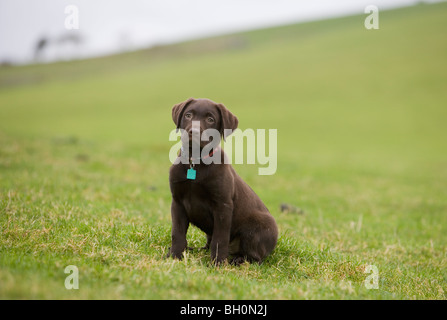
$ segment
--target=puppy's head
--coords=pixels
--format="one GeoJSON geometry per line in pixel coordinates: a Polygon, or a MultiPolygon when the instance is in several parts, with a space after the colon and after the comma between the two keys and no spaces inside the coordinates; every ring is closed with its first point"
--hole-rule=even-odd
{"type": "Polygon", "coordinates": [[[197,130],[197,124],[200,124],[200,137],[202,137],[203,132],[208,129],[214,129],[220,132],[221,137],[225,138],[238,127],[238,119],[222,104],[217,103],[207,99],[196,99],[190,98],[185,101],[175,105],[172,110],[172,118],[178,129],[184,129],[189,137],[189,141],[200,143],[201,148],[209,142],[207,141],[192,141],[194,138],[199,136],[197,130]],[[225,132],[225,129],[231,129],[231,131],[225,132]],[[196,125],[193,126],[193,120],[196,125]]]}

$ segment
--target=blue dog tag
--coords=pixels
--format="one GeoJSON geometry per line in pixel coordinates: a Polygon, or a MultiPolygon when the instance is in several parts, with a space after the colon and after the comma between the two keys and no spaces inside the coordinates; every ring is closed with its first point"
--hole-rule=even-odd
{"type": "Polygon", "coordinates": [[[192,168],[191,168],[187,170],[187,179],[194,180],[196,179],[196,170],[192,168]]]}

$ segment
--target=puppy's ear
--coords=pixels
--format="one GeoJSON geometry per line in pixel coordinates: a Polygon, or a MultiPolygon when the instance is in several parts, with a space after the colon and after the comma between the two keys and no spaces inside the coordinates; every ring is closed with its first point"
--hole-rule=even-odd
{"type": "Polygon", "coordinates": [[[183,112],[186,107],[190,102],[194,101],[194,98],[190,98],[186,100],[173,106],[172,111],[172,117],[173,121],[176,125],[177,132],[180,126],[182,115],[183,117],[183,112]]]}
{"type": "Polygon", "coordinates": [[[233,114],[222,104],[217,104],[218,109],[220,113],[221,119],[221,124],[220,131],[222,136],[225,142],[227,136],[229,136],[238,126],[238,121],[237,117],[233,114]],[[232,130],[230,133],[223,131],[226,129],[230,129],[232,130]]]}

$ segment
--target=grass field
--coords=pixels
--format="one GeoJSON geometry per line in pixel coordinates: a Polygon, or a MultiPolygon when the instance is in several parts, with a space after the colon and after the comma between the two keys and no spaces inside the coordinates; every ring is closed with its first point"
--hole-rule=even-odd
{"type": "MultiPolygon", "coordinates": [[[[380,12],[380,30],[365,30],[363,23],[366,15],[281,27],[207,39],[98,59],[0,69],[0,299],[447,299],[447,280],[447,3],[380,12]],[[170,242],[170,195],[168,179],[171,120],[171,106],[190,97],[206,97],[224,104],[239,117],[240,128],[278,129],[278,169],[274,176],[258,176],[256,165],[235,165],[236,169],[264,201],[278,223],[280,234],[277,248],[263,264],[212,267],[208,251],[187,252],[182,262],[165,258],[170,242]],[[72,264],[79,269],[79,290],[66,290],[64,268],[72,264]],[[378,289],[367,289],[364,284],[369,264],[378,267],[378,289]],[[301,208],[305,214],[280,212],[281,202],[301,208]]],[[[190,246],[204,246],[206,236],[193,226],[187,235],[190,246]]]]}

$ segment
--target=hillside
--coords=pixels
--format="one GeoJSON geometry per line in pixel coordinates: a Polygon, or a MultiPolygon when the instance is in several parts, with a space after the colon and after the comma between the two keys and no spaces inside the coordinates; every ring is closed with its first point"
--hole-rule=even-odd
{"type": "MultiPolygon", "coordinates": [[[[96,298],[317,299],[322,298],[445,299],[447,287],[445,272],[446,243],[447,135],[447,41],[447,3],[440,3],[380,12],[380,30],[365,30],[364,15],[293,25],[193,41],[102,58],[50,64],[0,68],[0,284],[0,298],[96,298]],[[223,103],[239,118],[240,128],[278,129],[278,170],[274,176],[257,176],[257,165],[236,165],[236,170],[263,199],[278,223],[281,235],[277,250],[262,266],[223,267],[219,269],[209,267],[207,252],[191,252],[183,263],[164,259],[170,240],[170,195],[168,181],[169,132],[174,128],[171,117],[171,106],[192,96],[209,98],[223,103]],[[79,265],[83,290],[66,290],[63,285],[66,265],[79,265]],[[371,264],[377,266],[380,273],[380,290],[364,289],[365,267],[371,264]],[[281,212],[281,202],[302,208],[304,215],[281,212]]],[[[201,232],[192,227],[189,240],[196,247],[202,246],[205,238],[201,232]]]]}

